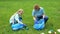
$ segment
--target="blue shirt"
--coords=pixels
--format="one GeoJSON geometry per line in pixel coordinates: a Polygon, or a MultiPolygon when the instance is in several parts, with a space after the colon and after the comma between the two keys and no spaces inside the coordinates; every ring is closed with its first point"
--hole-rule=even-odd
{"type": "Polygon", "coordinates": [[[44,14],[44,10],[41,6],[39,10],[33,10],[32,12],[32,16],[36,17],[41,16],[44,14]]]}

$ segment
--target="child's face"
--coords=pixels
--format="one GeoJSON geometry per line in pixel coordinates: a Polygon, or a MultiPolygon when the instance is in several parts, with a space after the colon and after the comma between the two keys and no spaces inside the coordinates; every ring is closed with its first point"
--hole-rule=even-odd
{"type": "Polygon", "coordinates": [[[19,11],[18,14],[21,15],[22,15],[23,11],[19,11]]]}

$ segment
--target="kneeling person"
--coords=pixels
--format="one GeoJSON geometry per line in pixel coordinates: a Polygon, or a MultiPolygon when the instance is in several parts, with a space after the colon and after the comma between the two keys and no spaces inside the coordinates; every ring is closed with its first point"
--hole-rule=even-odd
{"type": "MultiPolygon", "coordinates": [[[[44,23],[45,24],[47,21],[48,20],[48,17],[47,16],[45,16],[44,9],[42,7],[39,7],[39,5],[36,4],[34,7],[33,11],[32,12],[33,19],[35,21],[35,24],[39,24],[40,23],[40,26],[38,25],[39,27],[41,26],[41,24],[40,21],[43,21],[44,23]],[[43,20],[41,20],[42,18],[43,20]]],[[[42,29],[44,29],[42,28],[42,29]]],[[[43,26],[42,26],[43,27],[43,26]]],[[[40,28],[39,28],[40,29],[40,28]]]]}
{"type": "Polygon", "coordinates": [[[13,30],[16,30],[26,28],[26,25],[22,23],[22,19],[23,9],[19,9],[16,13],[11,16],[10,21],[11,26],[13,30]]]}

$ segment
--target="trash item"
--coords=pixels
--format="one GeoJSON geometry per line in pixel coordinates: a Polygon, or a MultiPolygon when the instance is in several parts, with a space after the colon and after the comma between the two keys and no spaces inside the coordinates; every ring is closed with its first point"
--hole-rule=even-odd
{"type": "Polygon", "coordinates": [[[60,34],[60,29],[58,29],[57,30],[60,34]]]}
{"type": "Polygon", "coordinates": [[[43,34],[45,33],[40,33],[43,34]]]}
{"type": "Polygon", "coordinates": [[[56,34],[56,32],[55,31],[51,29],[51,30],[48,31],[49,34],[56,34]]]}

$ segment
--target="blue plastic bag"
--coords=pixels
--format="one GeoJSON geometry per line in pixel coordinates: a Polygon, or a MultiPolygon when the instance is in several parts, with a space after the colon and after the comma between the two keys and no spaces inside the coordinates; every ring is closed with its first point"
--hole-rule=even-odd
{"type": "Polygon", "coordinates": [[[18,24],[12,24],[11,28],[12,26],[12,30],[18,30],[23,28],[23,24],[22,24],[16,23],[18,24]]]}
{"type": "Polygon", "coordinates": [[[35,30],[40,30],[44,28],[45,24],[44,23],[44,19],[40,19],[40,20],[35,22],[38,22],[34,24],[33,28],[37,29],[35,30]]]}

